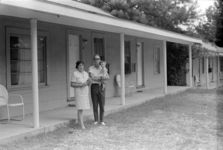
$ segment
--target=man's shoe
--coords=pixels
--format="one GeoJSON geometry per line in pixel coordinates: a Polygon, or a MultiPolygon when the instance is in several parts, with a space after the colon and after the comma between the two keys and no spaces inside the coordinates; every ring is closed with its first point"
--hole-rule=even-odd
{"type": "Polygon", "coordinates": [[[105,126],[106,125],[105,122],[101,122],[101,125],[105,126]]]}
{"type": "Polygon", "coordinates": [[[99,123],[96,121],[95,120],[94,125],[97,125],[99,123]]]}

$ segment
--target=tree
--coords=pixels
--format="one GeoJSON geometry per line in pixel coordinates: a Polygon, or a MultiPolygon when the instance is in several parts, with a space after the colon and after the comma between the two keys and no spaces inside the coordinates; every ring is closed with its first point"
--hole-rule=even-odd
{"type": "Polygon", "coordinates": [[[180,26],[181,25],[188,25],[192,23],[197,17],[197,14],[195,10],[195,6],[193,2],[193,0],[82,0],[82,2],[98,7],[108,12],[117,17],[124,19],[130,20],[141,23],[156,27],[182,33],[186,33],[185,32],[180,26]]]}
{"type": "Polygon", "coordinates": [[[198,33],[200,37],[201,38],[205,40],[206,41],[211,42],[215,42],[216,40],[216,20],[218,16],[218,3],[216,2],[214,6],[211,6],[206,10],[205,17],[206,15],[205,20],[203,18],[195,28],[198,33]]]}
{"type": "Polygon", "coordinates": [[[223,47],[223,2],[222,0],[218,0],[218,4],[219,4],[217,8],[218,9],[217,13],[216,22],[217,26],[216,24],[217,28],[216,26],[216,33],[215,38],[216,36],[216,42],[215,40],[216,45],[221,46],[219,47],[223,47]]]}
{"type": "Polygon", "coordinates": [[[181,25],[186,25],[186,26],[195,20],[197,16],[196,13],[195,9],[195,5],[192,5],[192,1],[190,0],[153,0],[147,1],[149,0],[144,0],[139,3],[139,9],[144,12],[148,21],[148,25],[149,25],[177,32],[184,33],[184,32],[180,26],[181,25]]]}

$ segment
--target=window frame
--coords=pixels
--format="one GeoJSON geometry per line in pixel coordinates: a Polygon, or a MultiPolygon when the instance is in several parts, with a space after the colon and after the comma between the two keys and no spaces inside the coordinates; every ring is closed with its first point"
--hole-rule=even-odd
{"type": "MultiPolygon", "coordinates": [[[[6,75],[7,83],[6,85],[8,89],[13,90],[30,88],[32,85],[33,84],[19,85],[11,85],[11,65],[10,61],[11,57],[10,52],[10,37],[12,34],[16,35],[22,35],[29,36],[31,41],[30,29],[28,28],[24,28],[16,27],[6,26],[6,32],[5,36],[6,40],[6,48],[5,46],[6,52],[6,67],[7,71],[6,75]]],[[[48,74],[47,63],[48,65],[47,59],[48,54],[47,54],[49,47],[48,45],[49,41],[49,34],[45,31],[38,31],[38,37],[42,36],[46,38],[46,44],[43,56],[44,58],[44,62],[43,60],[44,66],[44,76],[45,80],[44,83],[39,83],[39,87],[47,86],[48,84],[48,74]]],[[[31,47],[30,50],[31,52],[31,47]]]]}
{"type": "Polygon", "coordinates": [[[96,54],[96,53],[94,42],[95,38],[102,39],[103,39],[103,48],[104,60],[106,60],[106,39],[104,33],[100,32],[92,32],[91,37],[91,43],[93,51],[92,49],[92,55],[95,56],[96,54]]]}
{"type": "Polygon", "coordinates": [[[127,67],[126,66],[127,63],[125,63],[125,75],[128,75],[132,73],[132,62],[131,58],[132,60],[131,51],[131,41],[129,40],[125,40],[124,43],[124,52],[125,56],[124,54],[125,58],[126,61],[126,57],[129,57],[130,62],[128,64],[129,71],[126,70],[127,67]],[[129,46],[129,53],[128,51],[129,55],[126,55],[127,47],[127,42],[129,46]]]}
{"type": "Polygon", "coordinates": [[[203,55],[202,60],[202,74],[206,73],[205,72],[205,57],[203,55]]]}
{"type": "Polygon", "coordinates": [[[94,37],[93,40],[94,46],[93,44],[94,48],[94,55],[97,54],[99,54],[102,60],[105,60],[105,39],[104,38],[94,37]],[[102,45],[103,47],[102,52],[102,56],[101,54],[96,52],[95,45],[95,40],[97,39],[98,39],[103,41],[103,45],[102,45]]]}
{"type": "Polygon", "coordinates": [[[213,57],[208,57],[208,73],[213,73],[213,57]]]}
{"type": "MultiPolygon", "coordinates": [[[[198,71],[199,73],[199,82],[201,79],[201,59],[198,59],[198,63],[199,63],[198,67],[199,67],[198,71]]],[[[192,67],[193,67],[193,66],[192,65],[192,67]]]]}
{"type": "Polygon", "coordinates": [[[158,46],[154,48],[153,51],[153,71],[154,75],[158,75],[161,74],[161,47],[158,47],[158,46]],[[158,59],[155,58],[160,58],[158,59]],[[157,68],[158,67],[160,68],[157,68]]]}
{"type": "Polygon", "coordinates": [[[220,60],[220,72],[223,72],[223,58],[221,56],[219,62],[220,60]]]}

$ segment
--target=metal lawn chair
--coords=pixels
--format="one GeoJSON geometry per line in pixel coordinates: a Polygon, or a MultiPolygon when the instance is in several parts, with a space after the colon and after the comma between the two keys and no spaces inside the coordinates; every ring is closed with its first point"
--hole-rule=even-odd
{"type": "Polygon", "coordinates": [[[5,106],[7,108],[7,112],[8,122],[10,119],[10,112],[9,107],[22,107],[22,119],[24,119],[24,106],[23,97],[21,95],[17,94],[8,94],[8,92],[6,88],[2,85],[0,83],[0,107],[5,106]],[[18,102],[14,103],[9,103],[9,100],[15,98],[15,100],[18,100],[18,102]]]}

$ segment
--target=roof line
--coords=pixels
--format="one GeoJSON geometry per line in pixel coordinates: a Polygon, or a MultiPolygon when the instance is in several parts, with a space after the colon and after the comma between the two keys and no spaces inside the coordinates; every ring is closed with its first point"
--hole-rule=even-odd
{"type": "MultiPolygon", "coordinates": [[[[30,0],[30,1],[42,3],[42,5],[47,4],[50,6],[51,5],[57,7],[59,8],[57,9],[62,9],[67,10],[65,9],[70,9],[70,11],[77,11],[91,15],[95,18],[99,17],[103,19],[103,18],[110,22],[115,22],[119,24],[116,24],[112,23],[111,25],[116,27],[125,28],[128,30],[136,31],[141,32],[146,34],[149,33],[159,36],[164,37],[169,37],[177,40],[178,38],[180,41],[184,41],[190,43],[201,43],[201,39],[182,34],[175,32],[157,28],[143,24],[115,17],[97,13],[92,14],[87,11],[83,10],[84,9],[79,9],[75,7],[69,7],[71,6],[61,4],[46,0],[30,0]],[[134,26],[131,28],[132,27],[128,27],[120,26],[119,23],[128,24],[128,26],[134,26]],[[161,33],[156,33],[156,32],[160,32],[161,33]],[[167,36],[164,35],[166,34],[167,36]]],[[[63,10],[62,13],[58,12],[55,10],[51,11],[45,10],[42,9],[46,7],[41,8],[37,8],[32,5],[28,4],[24,6],[20,4],[19,1],[15,1],[15,3],[11,0],[8,1],[4,0],[0,0],[0,5],[1,3],[1,2],[5,5],[13,6],[18,7],[29,10],[48,14],[53,14],[72,18],[72,16],[68,15],[67,16],[63,10]]],[[[100,23],[103,24],[102,21],[97,21],[95,20],[96,23],[100,23]]],[[[79,16],[79,20],[80,19],[86,20],[83,17],[79,16]]],[[[94,20],[87,18],[90,19],[85,21],[92,21],[94,20]]],[[[119,32],[115,32],[117,33],[121,32],[120,30],[119,32]]],[[[22,4],[24,3],[25,4],[23,0],[22,4]]],[[[107,23],[105,22],[104,22],[105,24],[107,23]]]]}
{"type": "MultiPolygon", "coordinates": [[[[102,14],[92,11],[85,10],[80,8],[75,7],[66,5],[64,4],[51,1],[45,0],[35,0],[38,1],[45,2],[45,3],[57,5],[72,9],[75,9],[86,12],[99,15],[113,18],[115,17],[113,16],[109,13],[105,11],[104,12],[108,14],[109,15],[102,14]]],[[[84,5],[90,6],[95,8],[99,9],[99,8],[89,5],[82,3],[84,5]]],[[[101,10],[103,11],[104,10],[100,9],[101,10]]],[[[79,3],[81,3],[80,1],[79,3]]]]}
{"type": "MultiPolygon", "coordinates": [[[[106,15],[95,12],[84,10],[79,8],[66,5],[60,3],[52,2],[54,1],[42,0],[36,0],[38,1],[45,2],[51,4],[57,5],[68,8],[79,10],[85,12],[91,13],[97,15],[103,16],[109,18],[115,19],[118,20],[132,23],[138,25],[146,27],[160,30],[171,33],[176,34],[190,38],[197,39],[195,40],[200,40],[202,39],[190,36],[176,32],[160,28],[151,26],[144,24],[133,21],[120,18],[116,17],[111,15],[111,16],[106,15]]],[[[85,5],[87,5],[86,3],[85,5]]],[[[94,7],[93,5],[92,7],[94,7]]],[[[97,8],[96,6],[95,8],[97,8]]],[[[100,9],[99,7],[98,9],[100,9]]]]}

